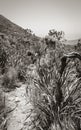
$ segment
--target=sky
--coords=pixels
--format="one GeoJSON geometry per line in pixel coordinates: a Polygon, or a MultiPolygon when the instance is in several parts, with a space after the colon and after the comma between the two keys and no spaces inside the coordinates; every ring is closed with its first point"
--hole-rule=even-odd
{"type": "Polygon", "coordinates": [[[0,14],[4,16],[13,22],[17,24],[25,29],[29,28],[30,29],[37,35],[39,36],[43,36],[47,35],[50,29],[54,29],[58,31],[62,31],[61,30],[65,32],[66,39],[76,39],[81,38],[81,0],[0,0],[0,14]]]}

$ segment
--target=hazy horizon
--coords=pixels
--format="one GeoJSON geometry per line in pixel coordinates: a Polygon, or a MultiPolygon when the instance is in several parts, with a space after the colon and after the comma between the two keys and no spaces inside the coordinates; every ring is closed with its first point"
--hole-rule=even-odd
{"type": "Polygon", "coordinates": [[[5,16],[7,18],[16,24],[24,28],[24,29],[28,28],[32,30],[35,34],[39,36],[43,36],[47,35],[49,30],[51,29],[55,29],[59,31],[62,30],[65,32],[65,35],[67,39],[76,39],[81,38],[81,4],[81,0],[0,0],[0,11],[1,15],[5,16]]]}

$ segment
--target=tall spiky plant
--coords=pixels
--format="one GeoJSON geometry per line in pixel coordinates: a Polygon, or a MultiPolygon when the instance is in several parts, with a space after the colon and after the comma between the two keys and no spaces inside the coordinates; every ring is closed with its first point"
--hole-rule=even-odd
{"type": "Polygon", "coordinates": [[[34,104],[35,112],[34,110],[35,114],[34,123],[36,130],[80,130],[81,108],[81,95],[80,91],[81,87],[81,78],[77,78],[76,75],[76,71],[75,62],[72,58],[76,58],[78,57],[70,56],[67,58],[71,58],[71,59],[70,61],[69,59],[64,67],[64,69],[63,70],[61,65],[61,69],[63,72],[58,70],[57,64],[55,63],[51,66],[50,67],[46,65],[40,66],[38,69],[38,73],[39,77],[38,79],[34,79],[34,84],[38,91],[40,92],[35,96],[37,96],[37,100],[35,100],[34,104]]]}

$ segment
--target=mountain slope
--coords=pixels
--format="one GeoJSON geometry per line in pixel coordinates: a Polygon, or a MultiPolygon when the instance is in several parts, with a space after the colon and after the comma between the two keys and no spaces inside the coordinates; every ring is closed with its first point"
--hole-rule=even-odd
{"type": "Polygon", "coordinates": [[[7,34],[12,34],[13,33],[17,35],[18,34],[25,34],[25,30],[19,26],[15,24],[6,18],[4,16],[0,15],[0,32],[7,34]]]}

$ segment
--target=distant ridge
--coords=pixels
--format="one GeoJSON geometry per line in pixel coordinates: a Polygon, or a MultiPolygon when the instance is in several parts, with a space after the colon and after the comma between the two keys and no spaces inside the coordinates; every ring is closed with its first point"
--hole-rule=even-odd
{"type": "MultiPolygon", "coordinates": [[[[28,32],[24,29],[18,25],[17,25],[2,15],[0,15],[0,33],[3,33],[7,35],[12,35],[16,37],[19,37],[17,36],[22,37],[26,35],[27,37],[27,34],[29,38],[29,32],[28,32]]],[[[78,39],[73,39],[75,40],[67,40],[63,42],[63,44],[70,45],[76,45],[78,41],[78,39]]],[[[35,34],[34,38],[32,36],[31,39],[32,37],[33,39],[36,38],[37,37],[35,34]]]]}
{"type": "Polygon", "coordinates": [[[0,16],[0,32],[7,34],[17,34],[15,35],[19,34],[20,35],[25,34],[25,30],[21,27],[15,24],[8,19],[1,15],[0,16]]]}

